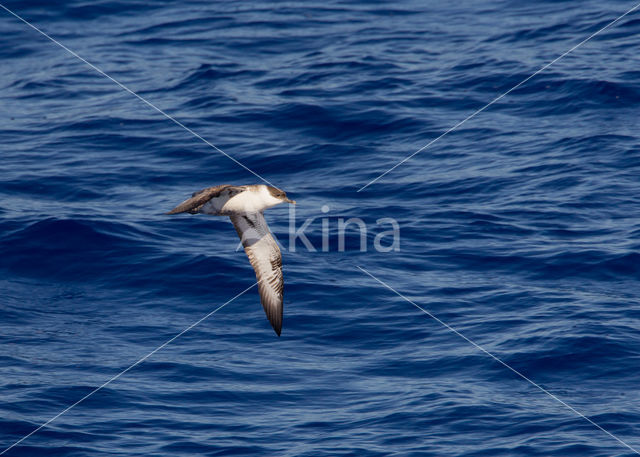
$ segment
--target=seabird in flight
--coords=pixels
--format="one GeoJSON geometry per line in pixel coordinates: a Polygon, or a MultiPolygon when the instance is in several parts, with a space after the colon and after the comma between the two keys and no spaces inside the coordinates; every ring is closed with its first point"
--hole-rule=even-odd
{"type": "Polygon", "coordinates": [[[229,216],[240,238],[250,262],[255,271],[262,305],[269,320],[278,336],[281,332],[283,313],[283,281],[281,252],[269,229],[263,214],[264,210],[284,202],[295,204],[295,201],[288,199],[284,191],[271,186],[261,184],[240,186],[228,185],[221,185],[207,188],[194,193],[191,197],[166,214],[188,213],[195,214],[199,213],[222,216],[229,216]]]}

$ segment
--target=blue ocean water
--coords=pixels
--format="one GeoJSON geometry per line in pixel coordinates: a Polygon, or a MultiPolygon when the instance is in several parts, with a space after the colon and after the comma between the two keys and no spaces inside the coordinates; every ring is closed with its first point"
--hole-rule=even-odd
{"type": "MultiPolygon", "coordinates": [[[[633,6],[623,1],[342,2],[66,1],[27,0],[2,3],[296,199],[295,217],[285,206],[268,210],[267,221],[282,244],[286,286],[283,334],[274,335],[253,288],[9,451],[10,456],[255,456],[632,456],[640,446],[640,131],[640,12],[634,12],[364,190],[358,189],[633,6]],[[361,267],[614,435],[608,435],[361,271],[361,267]],[[392,218],[400,225],[399,250],[375,250],[375,239],[391,225],[382,218],[392,218]],[[363,253],[356,224],[347,232],[344,251],[338,248],[340,219],[360,218],[368,230],[363,253]],[[306,222],[310,248],[288,236],[306,222]],[[323,230],[329,234],[327,250],[322,249],[323,230]]],[[[0,9],[0,390],[0,452],[249,286],[255,278],[230,223],[221,217],[163,215],[195,190],[220,183],[261,183],[257,178],[14,17],[0,9]]]]}

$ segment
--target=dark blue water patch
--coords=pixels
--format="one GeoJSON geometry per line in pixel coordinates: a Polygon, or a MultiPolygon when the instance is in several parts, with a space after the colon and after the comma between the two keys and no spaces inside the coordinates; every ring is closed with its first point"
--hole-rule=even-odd
{"type": "Polygon", "coordinates": [[[6,189],[18,194],[25,194],[34,196],[43,199],[54,199],[58,201],[93,201],[101,198],[103,195],[90,189],[83,188],[81,182],[71,184],[77,177],[70,178],[72,179],[56,176],[45,181],[42,176],[37,175],[30,177],[24,175],[17,179],[3,183],[6,189]]]}
{"type": "MultiPolygon", "coordinates": [[[[542,381],[561,380],[570,372],[579,367],[590,372],[589,380],[602,379],[610,372],[612,366],[616,360],[632,360],[637,358],[637,352],[629,349],[626,341],[613,341],[607,337],[603,328],[602,335],[594,335],[582,337],[566,337],[561,340],[545,341],[544,345],[551,348],[547,351],[542,351],[535,354],[517,353],[509,356],[507,362],[519,370],[537,374],[536,378],[542,381]]],[[[631,368],[632,363],[628,362],[627,367],[631,368]]]]}
{"type": "Polygon", "coordinates": [[[640,95],[636,87],[610,81],[564,79],[555,81],[543,79],[524,86],[518,91],[523,94],[545,94],[545,99],[538,104],[540,110],[546,109],[558,114],[574,114],[582,112],[586,109],[601,109],[605,106],[611,105],[613,107],[623,108],[629,106],[635,106],[640,99],[640,95]]]}
{"type": "MultiPolygon", "coordinates": [[[[12,244],[32,243],[37,246],[49,245],[53,248],[71,248],[79,244],[86,245],[90,245],[107,244],[116,245],[118,238],[114,237],[110,237],[93,228],[96,227],[87,221],[65,220],[58,220],[50,218],[45,220],[34,223],[20,231],[9,236],[6,241],[12,244]],[[59,237],[60,233],[65,236],[59,237]]],[[[112,227],[116,225],[108,224],[112,227]]]]}
{"type": "Polygon", "coordinates": [[[199,92],[204,90],[210,86],[214,86],[217,81],[221,80],[245,78],[249,79],[258,78],[267,72],[256,70],[252,71],[246,70],[236,64],[228,63],[224,65],[217,64],[215,67],[210,64],[203,64],[186,76],[171,89],[176,90],[192,88],[197,88],[199,92]]]}
{"type": "Polygon", "coordinates": [[[91,221],[75,220],[59,220],[50,218],[32,224],[5,237],[2,242],[2,250],[8,254],[3,259],[2,266],[7,269],[25,274],[31,277],[44,277],[85,281],[91,278],[97,279],[110,267],[116,271],[131,270],[131,266],[125,267],[117,258],[125,252],[132,256],[139,255],[148,250],[140,245],[136,246],[123,238],[124,232],[135,236],[136,230],[129,227],[125,228],[115,223],[96,223],[91,221]]]}
{"type": "Polygon", "coordinates": [[[297,103],[288,103],[267,112],[262,113],[251,111],[222,119],[216,117],[211,120],[238,123],[253,123],[264,124],[275,129],[285,128],[330,141],[353,139],[365,135],[378,135],[410,129],[417,125],[416,121],[409,119],[398,119],[375,109],[366,109],[351,113],[339,107],[333,108],[297,103]]]}
{"type": "Polygon", "coordinates": [[[488,199],[493,199],[497,195],[501,195],[508,192],[509,187],[514,187],[520,184],[518,180],[513,177],[507,175],[496,178],[487,176],[469,177],[464,177],[443,181],[432,181],[429,186],[421,189],[417,189],[414,197],[427,198],[434,196],[445,196],[450,200],[463,200],[465,195],[473,195],[481,201],[484,194],[488,199]]]}
{"type": "Polygon", "coordinates": [[[288,88],[279,94],[283,96],[310,95],[317,94],[322,91],[316,86],[321,86],[323,82],[328,82],[334,77],[335,72],[326,70],[324,71],[316,71],[312,73],[306,73],[287,78],[281,78],[262,79],[255,86],[262,89],[273,89],[288,88]],[[288,89],[298,87],[303,86],[299,89],[288,89]],[[310,87],[310,85],[317,85],[310,87]]]}
{"type": "Polygon", "coordinates": [[[140,12],[149,13],[150,10],[153,10],[153,6],[142,2],[120,2],[108,1],[97,2],[90,5],[76,5],[70,4],[63,10],[61,15],[69,20],[76,21],[87,21],[94,20],[99,18],[103,19],[107,16],[121,14],[126,11],[129,14],[140,12]]]}
{"type": "Polygon", "coordinates": [[[505,33],[506,34],[491,37],[490,43],[494,43],[496,41],[503,41],[506,43],[515,43],[532,40],[539,42],[542,40],[547,41],[554,41],[558,39],[557,36],[563,34],[559,33],[565,31],[569,28],[575,27],[575,24],[565,23],[556,23],[548,26],[526,29],[518,29],[517,31],[505,33]]]}
{"type": "Polygon", "coordinates": [[[533,279],[543,279],[549,277],[561,278],[574,277],[583,277],[604,280],[616,277],[622,277],[637,278],[640,273],[638,258],[638,253],[633,252],[615,255],[597,251],[585,252],[575,252],[569,251],[553,255],[534,253],[530,255],[488,253],[484,254],[478,254],[460,251],[455,254],[455,261],[445,260],[451,255],[445,250],[434,250],[429,255],[439,258],[449,264],[461,262],[465,264],[467,268],[482,270],[507,270],[515,268],[525,273],[533,279]]]}
{"type": "Polygon", "coordinates": [[[638,278],[640,274],[640,253],[632,252],[612,255],[596,251],[589,251],[580,253],[570,252],[559,254],[550,258],[541,273],[545,275],[551,274],[555,274],[563,276],[568,275],[582,275],[606,278],[625,277],[638,278]]]}

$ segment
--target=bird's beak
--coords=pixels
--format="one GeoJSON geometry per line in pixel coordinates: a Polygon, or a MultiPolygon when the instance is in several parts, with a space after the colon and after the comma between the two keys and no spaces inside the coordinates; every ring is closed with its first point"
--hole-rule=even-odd
{"type": "Polygon", "coordinates": [[[292,204],[294,204],[295,206],[296,202],[295,200],[291,200],[287,198],[286,197],[285,202],[292,204]]]}

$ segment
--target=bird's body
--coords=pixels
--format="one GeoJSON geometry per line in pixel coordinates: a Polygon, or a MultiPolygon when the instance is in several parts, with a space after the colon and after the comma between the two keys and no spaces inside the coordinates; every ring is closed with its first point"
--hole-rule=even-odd
{"type": "Polygon", "coordinates": [[[264,210],[283,202],[296,203],[287,198],[284,192],[274,187],[263,185],[250,185],[244,186],[222,185],[207,188],[193,194],[191,198],[185,201],[167,214],[174,214],[188,212],[194,214],[199,213],[222,216],[229,216],[241,240],[250,262],[256,273],[261,301],[268,318],[277,334],[281,333],[283,309],[283,289],[284,285],[280,250],[269,229],[263,214],[264,210]]]}
{"type": "Polygon", "coordinates": [[[257,186],[230,186],[224,189],[220,192],[219,196],[211,198],[203,207],[201,213],[216,215],[229,215],[261,212],[271,207],[283,202],[283,200],[274,197],[265,185],[259,185],[257,186]]]}

